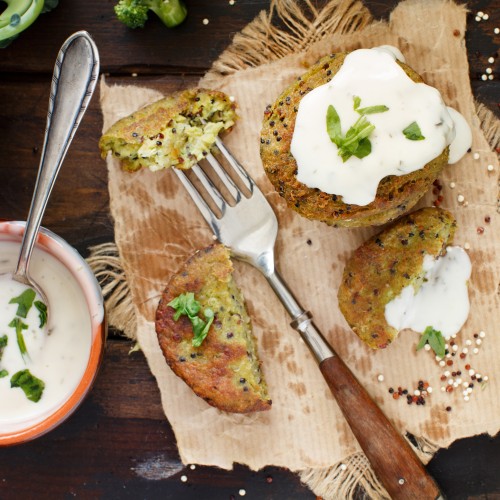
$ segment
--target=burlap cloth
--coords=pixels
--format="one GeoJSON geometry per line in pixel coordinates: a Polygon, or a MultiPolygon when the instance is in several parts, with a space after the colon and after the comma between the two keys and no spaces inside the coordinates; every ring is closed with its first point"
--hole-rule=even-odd
{"type": "MultiPolygon", "coordinates": [[[[486,109],[476,109],[471,92],[465,43],[466,9],[449,1],[413,0],[400,3],[387,22],[374,22],[361,2],[334,0],[318,12],[311,3],[277,0],[237,36],[200,83],[235,96],[241,120],[225,141],[264,191],[278,215],[280,230],[277,245],[278,267],[302,304],[313,312],[316,323],[397,428],[416,437],[416,451],[426,463],[437,449],[449,446],[454,440],[480,433],[496,434],[500,428],[499,401],[500,352],[499,261],[495,254],[500,238],[497,204],[499,164],[492,147],[498,144],[498,123],[486,109]],[[406,331],[386,350],[371,352],[350,330],[337,307],[337,290],[346,258],[375,230],[371,229],[337,229],[303,219],[285,206],[265,177],[259,157],[259,134],[264,108],[305,68],[326,53],[373,46],[389,43],[400,48],[410,65],[442,93],[447,104],[461,111],[473,128],[473,151],[457,164],[447,167],[442,177],[443,206],[450,209],[459,221],[455,243],[467,247],[474,267],[470,283],[471,315],[456,340],[461,352],[475,332],[487,333],[477,354],[473,355],[474,342],[464,360],[456,356],[450,370],[462,370],[464,381],[470,381],[465,362],[490,380],[481,391],[477,386],[466,403],[460,387],[450,393],[441,391],[443,370],[428,351],[415,351],[418,335],[406,331]],[[406,399],[394,400],[388,392],[388,386],[415,388],[420,379],[427,380],[434,389],[425,406],[407,405],[406,399]],[[278,19],[288,27],[281,29],[272,24],[278,19]],[[484,227],[484,234],[478,234],[478,226],[484,227]]],[[[270,464],[300,471],[301,478],[319,495],[329,498],[349,498],[357,485],[362,485],[374,499],[387,495],[378,484],[305,345],[289,324],[289,319],[263,277],[247,265],[236,262],[236,279],[245,294],[273,403],[272,411],[244,416],[219,412],[200,399],[167,367],[157,342],[153,321],[158,299],[166,282],[192,252],[213,242],[212,234],[172,172],[141,171],[130,175],[121,171],[117,160],[108,158],[109,188],[119,258],[113,245],[96,248],[90,262],[105,286],[111,323],[136,338],[160,387],[164,411],[175,433],[182,462],[231,468],[234,463],[246,464],[254,470],[270,464]]],[[[120,118],[161,96],[148,88],[107,86],[104,81],[100,90],[105,129],[120,118]]],[[[435,197],[430,193],[421,205],[430,205],[435,197]]]]}

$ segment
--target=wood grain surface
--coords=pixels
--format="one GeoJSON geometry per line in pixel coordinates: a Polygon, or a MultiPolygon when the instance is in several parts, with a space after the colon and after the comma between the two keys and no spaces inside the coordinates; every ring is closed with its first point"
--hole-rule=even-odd
{"type": "MultiPolygon", "coordinates": [[[[311,499],[315,497],[294,473],[271,466],[255,473],[237,464],[232,472],[197,466],[193,469],[180,463],[173,433],[163,414],[158,389],[141,352],[129,354],[130,343],[111,330],[102,368],[93,391],[76,413],[57,429],[34,442],[0,450],[0,499],[37,498],[110,498],[219,499],[240,498],[240,489],[251,499],[311,499]]],[[[186,0],[189,18],[179,27],[169,31],[152,15],[144,30],[129,30],[115,19],[112,0],[62,0],[54,11],[43,15],[7,49],[0,49],[0,140],[2,155],[0,163],[0,219],[25,219],[29,207],[42,145],[52,70],[59,47],[71,33],[84,29],[90,32],[100,50],[102,72],[110,83],[135,83],[167,92],[193,85],[231,41],[232,37],[270,3],[264,0],[236,0],[232,6],[227,0],[186,0]]],[[[85,256],[90,246],[113,240],[113,223],[109,212],[106,167],[96,148],[102,124],[97,92],[74,139],[52,194],[43,224],[64,238],[85,256]]],[[[427,468],[448,498],[500,499],[500,438],[479,436],[455,442],[449,449],[438,452],[427,468]]],[[[500,36],[493,29],[500,26],[500,0],[474,0],[469,2],[468,29],[466,40],[469,57],[471,83],[475,97],[499,116],[499,59],[500,36]],[[474,17],[479,10],[487,13],[490,19],[477,22],[474,17]],[[495,79],[483,81],[482,76],[489,66],[495,79]]],[[[376,18],[387,18],[396,1],[365,0],[376,18]]]]}

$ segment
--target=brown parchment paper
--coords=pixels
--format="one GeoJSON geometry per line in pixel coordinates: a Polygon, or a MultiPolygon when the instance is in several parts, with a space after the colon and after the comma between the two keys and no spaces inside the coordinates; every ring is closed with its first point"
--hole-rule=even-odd
{"type": "MultiPolygon", "coordinates": [[[[426,462],[435,450],[460,438],[486,432],[495,435],[500,428],[498,379],[500,375],[499,298],[500,265],[495,253],[500,237],[497,205],[499,161],[482,134],[472,98],[464,39],[466,9],[448,1],[414,0],[399,4],[388,23],[359,22],[364,12],[355,16],[357,25],[350,34],[339,34],[334,25],[321,42],[310,43],[295,53],[249,69],[240,69],[224,75],[214,70],[200,83],[233,95],[239,107],[240,120],[225,142],[253,176],[277,212],[280,228],[277,244],[277,266],[301,303],[313,313],[317,325],[400,432],[416,435],[420,457],[426,462]],[[259,156],[259,133],[264,110],[291,81],[325,53],[391,43],[401,49],[407,61],[429,84],[439,88],[447,104],[461,111],[473,128],[473,148],[458,164],[448,166],[441,179],[444,199],[442,206],[451,210],[459,222],[455,243],[469,248],[473,269],[470,285],[471,315],[456,340],[461,352],[475,332],[487,333],[477,354],[472,354],[473,344],[464,360],[456,356],[452,368],[439,366],[430,352],[414,350],[419,335],[405,330],[387,350],[371,351],[350,331],[337,306],[337,290],[345,263],[352,251],[376,230],[372,229],[337,229],[304,219],[287,208],[264,175],[259,156]],[[463,381],[470,381],[465,362],[490,380],[482,390],[478,383],[466,403],[460,387],[450,393],[441,391],[443,370],[463,370],[463,381]],[[387,387],[416,388],[418,380],[427,380],[434,389],[425,406],[407,405],[405,398],[393,400],[387,387]],[[458,194],[464,195],[464,203],[457,202],[458,194]],[[484,227],[484,234],[478,234],[478,226],[484,227]]],[[[272,411],[245,416],[222,413],[198,398],[166,365],[156,339],[153,320],[160,294],[169,278],[192,252],[213,242],[212,233],[171,171],[153,173],[147,170],[132,174],[121,171],[118,160],[108,158],[110,199],[117,244],[127,278],[137,322],[137,339],[159,384],[165,414],[174,429],[182,461],[231,468],[234,463],[243,463],[255,470],[269,464],[300,470],[331,467],[359,454],[359,448],[319,372],[317,365],[296,332],[289,325],[289,319],[263,277],[248,265],[236,262],[236,279],[245,294],[273,404],[272,411]]],[[[105,129],[121,117],[162,96],[149,88],[109,86],[101,83],[101,99],[105,129]]],[[[420,205],[430,205],[435,198],[430,192],[420,205]]]]}

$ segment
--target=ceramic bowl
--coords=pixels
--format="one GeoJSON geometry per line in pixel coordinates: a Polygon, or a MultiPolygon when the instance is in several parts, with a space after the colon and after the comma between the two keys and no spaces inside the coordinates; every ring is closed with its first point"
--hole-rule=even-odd
{"type": "MultiPolygon", "coordinates": [[[[45,228],[40,228],[32,259],[34,259],[37,251],[41,256],[43,251],[49,254],[67,269],[73,278],[72,282],[77,294],[85,304],[81,309],[84,319],[88,313],[89,322],[85,319],[85,324],[89,324],[90,349],[86,338],[86,346],[85,353],[89,353],[87,362],[87,354],[80,360],[80,370],[72,374],[75,379],[68,393],[59,393],[62,399],[42,413],[34,418],[22,418],[22,424],[15,420],[13,424],[6,420],[0,427],[0,446],[14,445],[34,439],[52,430],[70,416],[79,406],[89,392],[97,375],[103,357],[106,334],[106,325],[103,296],[100,287],[89,266],[76,250],[60,237],[45,228]]],[[[12,221],[0,222],[0,273],[11,272],[15,269],[2,269],[2,247],[6,256],[8,247],[12,251],[13,242],[20,246],[25,226],[24,222],[12,221]]],[[[52,305],[49,298],[49,325],[50,323],[52,305]]],[[[7,265],[3,258],[3,267],[7,265]]],[[[0,422],[4,416],[0,415],[0,422]]],[[[0,368],[3,363],[0,359],[0,368]]],[[[43,287],[44,283],[38,282],[43,287]]]]}

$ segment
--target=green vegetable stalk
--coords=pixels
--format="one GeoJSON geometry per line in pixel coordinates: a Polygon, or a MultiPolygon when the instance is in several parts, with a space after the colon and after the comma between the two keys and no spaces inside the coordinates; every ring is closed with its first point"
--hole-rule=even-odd
{"type": "Polygon", "coordinates": [[[50,11],[58,5],[58,0],[3,0],[8,5],[0,15],[0,48],[5,48],[38,18],[40,14],[50,11]]]}
{"type": "Polygon", "coordinates": [[[143,28],[148,18],[148,14],[149,10],[153,11],[167,27],[172,28],[182,23],[186,17],[187,13],[187,9],[182,0],[119,0],[114,8],[117,18],[123,23],[130,28],[143,28]]]}

